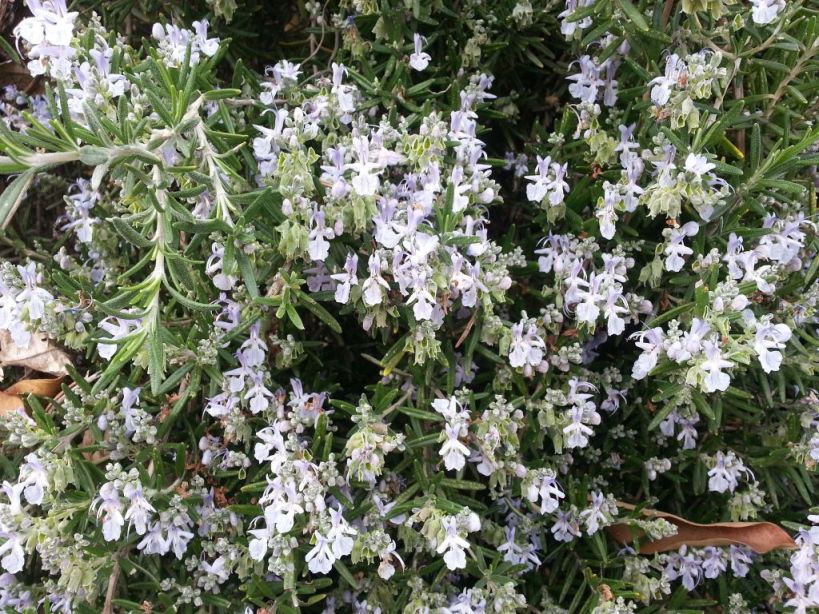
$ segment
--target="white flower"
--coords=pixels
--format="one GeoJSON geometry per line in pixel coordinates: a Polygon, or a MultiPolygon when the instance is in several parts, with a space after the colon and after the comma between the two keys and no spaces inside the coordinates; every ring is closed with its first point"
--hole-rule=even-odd
{"type": "Polygon", "coordinates": [[[687,590],[692,591],[701,578],[702,571],[699,559],[693,554],[687,554],[687,546],[683,545],[678,552],[672,553],[668,555],[668,560],[665,570],[665,576],[672,581],[682,577],[682,584],[687,590]]]}
{"type": "Polygon", "coordinates": [[[19,479],[21,484],[25,486],[23,493],[26,499],[30,504],[37,505],[41,504],[46,490],[49,484],[49,476],[47,468],[36,454],[30,453],[25,458],[26,462],[20,469],[19,479]]]}
{"type": "Polygon", "coordinates": [[[702,567],[705,578],[712,579],[716,578],[726,571],[727,567],[723,549],[710,546],[703,549],[703,554],[702,567]]]}
{"type": "Polygon", "coordinates": [[[362,285],[362,296],[364,304],[369,307],[377,305],[381,303],[385,291],[389,291],[390,287],[388,283],[381,275],[381,262],[379,256],[374,253],[370,257],[368,263],[368,268],[370,275],[362,285]]]}
{"type": "Polygon", "coordinates": [[[390,541],[389,545],[380,552],[379,555],[381,559],[378,570],[378,575],[385,580],[389,580],[394,574],[396,570],[393,562],[393,558],[397,560],[401,565],[402,569],[405,567],[403,559],[395,552],[396,548],[396,545],[394,541],[390,541]]]}
{"type": "Polygon", "coordinates": [[[232,275],[226,275],[223,270],[224,252],[224,247],[215,241],[212,245],[212,252],[206,262],[205,271],[207,275],[211,277],[214,285],[218,290],[228,291],[232,290],[237,281],[236,277],[232,275]]]}
{"type": "Polygon", "coordinates": [[[23,568],[25,560],[25,552],[22,546],[21,539],[16,535],[11,535],[6,537],[6,541],[0,547],[0,555],[4,555],[0,561],[0,565],[9,573],[14,574],[20,572],[23,568]]]}
{"type": "Polygon", "coordinates": [[[705,155],[689,153],[685,162],[685,170],[696,175],[697,177],[701,177],[715,168],[715,164],[711,163],[705,155]]]}
{"type": "Polygon", "coordinates": [[[338,106],[338,110],[342,112],[341,122],[348,123],[352,120],[349,114],[355,111],[355,95],[357,92],[356,87],[343,84],[343,78],[347,71],[346,67],[334,62],[331,64],[332,74],[332,93],[335,97],[338,106]]]}
{"type": "Polygon", "coordinates": [[[524,326],[526,326],[526,319],[524,318],[512,327],[512,338],[510,343],[508,356],[510,365],[515,368],[526,367],[538,367],[543,361],[543,350],[546,348],[545,343],[538,333],[536,327],[530,323],[524,334],[524,326]]]}
{"type": "Polygon", "coordinates": [[[565,10],[558,14],[558,17],[561,21],[561,33],[568,39],[573,36],[576,31],[585,29],[591,26],[593,22],[591,15],[583,18],[584,19],[570,21],[569,19],[575,12],[579,8],[584,8],[592,5],[595,0],[565,0],[565,10]]]}
{"type": "Polygon", "coordinates": [[[631,313],[626,298],[621,292],[610,286],[607,291],[606,300],[603,311],[607,322],[607,331],[609,335],[617,335],[622,334],[625,329],[626,320],[620,316],[631,313]]]}
{"type": "MultiPolygon", "coordinates": [[[[260,529],[251,529],[247,532],[252,535],[253,539],[249,540],[249,553],[252,559],[258,561],[262,560],[267,552],[269,539],[278,534],[289,531],[292,527],[288,528],[286,519],[283,524],[287,531],[280,531],[277,524],[281,518],[288,518],[290,517],[280,515],[277,507],[272,505],[264,508],[264,517],[265,527],[260,529]]],[[[254,522],[259,519],[258,517],[254,522]]]]}
{"type": "Polygon", "coordinates": [[[99,223],[99,219],[91,216],[91,211],[99,200],[100,194],[91,188],[91,181],[81,178],[76,180],[70,189],[77,192],[67,196],[70,205],[66,212],[67,223],[61,227],[61,230],[73,230],[77,236],[77,240],[82,243],[91,243],[93,238],[93,226],[99,223]]]}
{"type": "Polygon", "coordinates": [[[752,475],[750,471],[744,464],[742,460],[737,457],[733,451],[725,453],[718,451],[715,456],[713,467],[708,471],[709,481],[708,486],[710,491],[715,492],[723,493],[727,491],[734,492],[739,483],[739,477],[743,474],[748,475],[752,475]]]}
{"type": "Polygon", "coordinates": [[[569,93],[581,102],[590,103],[596,102],[599,88],[603,86],[604,82],[600,77],[600,66],[597,66],[589,55],[583,55],[577,61],[580,69],[579,73],[568,76],[568,80],[575,81],[569,87],[569,93]]]}
{"type": "Polygon", "coordinates": [[[260,334],[260,322],[256,321],[251,327],[249,336],[242,344],[240,348],[241,353],[240,362],[247,367],[257,367],[265,363],[267,352],[267,346],[260,334]]]}
{"type": "Polygon", "coordinates": [[[153,554],[163,555],[168,552],[168,544],[162,534],[162,527],[160,522],[156,521],[151,526],[141,541],[137,545],[137,549],[148,555],[153,554]]]}
{"type": "Polygon", "coordinates": [[[459,535],[457,519],[455,516],[449,516],[441,519],[441,525],[445,532],[445,537],[438,545],[436,551],[440,554],[444,554],[444,561],[449,570],[454,570],[466,568],[466,561],[465,550],[469,548],[469,542],[459,535]]]}
{"type": "Polygon", "coordinates": [[[207,20],[192,22],[194,31],[183,29],[171,24],[163,24],[155,23],[152,28],[152,37],[158,41],[158,49],[164,61],[171,66],[180,66],[185,59],[190,44],[190,54],[189,61],[192,66],[199,63],[202,54],[209,57],[216,54],[220,42],[218,38],[208,38],[208,24],[207,20]]]}
{"type": "Polygon", "coordinates": [[[703,380],[703,392],[725,391],[730,384],[730,376],[722,371],[722,369],[733,367],[734,363],[723,358],[721,351],[718,345],[710,341],[705,341],[703,344],[706,360],[701,363],[700,367],[706,374],[703,380]]]}
{"type": "Polygon", "coordinates": [[[656,366],[663,348],[664,336],[664,331],[659,326],[633,335],[639,340],[634,344],[644,351],[633,365],[632,376],[636,379],[643,379],[656,366]]]}
{"type": "Polygon", "coordinates": [[[267,525],[271,531],[275,528],[276,534],[286,534],[292,529],[295,523],[295,515],[303,513],[304,511],[303,507],[296,502],[297,497],[295,492],[294,487],[288,485],[281,491],[274,491],[279,495],[270,499],[274,502],[264,509],[264,515],[267,525]]]}
{"type": "Polygon", "coordinates": [[[380,186],[379,174],[381,170],[380,164],[371,161],[370,142],[366,136],[353,137],[353,153],[358,161],[345,165],[354,172],[351,182],[354,192],[361,196],[370,196],[375,195],[380,186]]]}
{"type": "Polygon", "coordinates": [[[338,283],[334,295],[336,302],[346,304],[349,300],[350,291],[352,286],[358,286],[357,268],[358,264],[358,256],[351,252],[346,258],[343,272],[329,276],[338,283]]]}
{"type": "Polygon", "coordinates": [[[573,276],[572,281],[575,286],[571,300],[567,297],[566,302],[576,303],[575,314],[578,322],[584,322],[594,325],[600,314],[600,308],[597,304],[605,298],[600,291],[604,280],[602,275],[590,273],[588,281],[573,276]]]}
{"type": "Polygon", "coordinates": [[[144,535],[151,518],[151,513],[156,510],[145,497],[141,485],[136,486],[130,483],[123,488],[123,495],[132,502],[125,514],[124,518],[129,524],[129,528],[133,525],[138,535],[144,535]]]}
{"type": "Polygon", "coordinates": [[[419,278],[418,283],[405,303],[413,305],[413,314],[416,320],[428,320],[432,318],[433,314],[433,307],[435,304],[435,298],[428,289],[423,280],[419,278]]]}
{"type": "Polygon", "coordinates": [[[28,0],[27,5],[32,13],[32,17],[25,18],[14,29],[14,36],[25,41],[30,46],[28,54],[31,59],[27,66],[33,76],[45,74],[63,80],[71,78],[71,59],[76,53],[70,46],[73,37],[74,23],[78,15],[78,12],[68,12],[65,0],[28,0]]]}
{"type": "Polygon", "coordinates": [[[758,322],[754,343],[754,349],[757,353],[761,366],[766,373],[770,373],[774,371],[778,371],[783,360],[782,353],[778,351],[784,348],[787,342],[791,337],[792,333],[789,327],[785,324],[771,324],[769,319],[767,322],[758,322]]]}
{"type": "Polygon", "coordinates": [[[335,557],[338,558],[349,555],[352,551],[354,543],[353,536],[357,536],[357,531],[348,524],[344,518],[340,509],[329,508],[328,512],[331,518],[331,527],[328,533],[327,537],[332,543],[332,550],[335,557]]]}
{"type": "Polygon", "coordinates": [[[568,511],[557,510],[555,522],[552,527],[551,531],[557,541],[569,542],[581,535],[576,509],[573,507],[568,511]]]}
{"type": "Polygon", "coordinates": [[[569,190],[569,186],[564,179],[567,171],[567,164],[560,165],[552,162],[550,157],[541,158],[537,155],[537,174],[524,176],[532,183],[527,185],[526,191],[528,200],[542,204],[547,201],[552,206],[560,205],[564,200],[565,195],[569,190]]]}
{"type": "Polygon", "coordinates": [[[38,285],[42,282],[42,275],[38,273],[34,263],[31,262],[27,265],[17,265],[17,269],[24,284],[24,288],[17,295],[15,299],[19,307],[27,311],[29,319],[33,321],[41,320],[45,314],[47,305],[53,303],[54,299],[53,295],[38,285]]]}
{"type": "Polygon", "coordinates": [[[699,230],[699,225],[692,221],[685,224],[678,228],[668,229],[663,233],[668,235],[668,242],[664,248],[664,252],[667,257],[665,261],[665,270],[673,272],[677,272],[681,270],[684,264],[684,257],[693,253],[692,249],[684,245],[685,238],[695,236],[699,230]]]}
{"type": "Polygon", "coordinates": [[[582,511],[580,515],[585,522],[587,531],[589,535],[596,533],[600,528],[609,524],[609,517],[617,514],[617,506],[609,501],[602,492],[596,491],[591,494],[591,503],[590,507],[582,511]]]}
{"type": "Polygon", "coordinates": [[[263,560],[268,548],[266,529],[252,529],[248,532],[255,536],[254,539],[251,539],[248,544],[248,549],[250,557],[255,561],[259,561],[263,560]]]}
{"type": "Polygon", "coordinates": [[[103,535],[106,541],[117,541],[120,537],[122,528],[125,522],[122,512],[122,508],[117,488],[113,482],[107,482],[99,489],[99,495],[92,504],[92,509],[97,508],[97,517],[104,516],[102,525],[103,535]]]}
{"type": "Polygon", "coordinates": [[[598,219],[601,236],[609,240],[613,238],[616,230],[617,214],[615,208],[621,199],[618,189],[607,180],[604,184],[604,196],[601,202],[595,211],[595,215],[598,219]]]}
{"type": "Polygon", "coordinates": [[[22,501],[21,496],[26,486],[24,483],[12,484],[5,480],[2,485],[2,489],[8,498],[10,503],[5,506],[7,514],[13,517],[22,513],[22,501]]]}
{"type": "Polygon", "coordinates": [[[651,92],[651,99],[654,104],[661,106],[666,104],[669,100],[672,90],[678,83],[681,75],[686,69],[685,65],[676,54],[671,54],[666,59],[665,72],[663,76],[653,79],[648,85],[653,85],[651,92]]]}
{"type": "Polygon", "coordinates": [[[169,548],[180,561],[183,557],[187,549],[188,544],[193,537],[193,533],[189,531],[185,528],[173,522],[167,529],[166,543],[169,548]]]}
{"type": "Polygon", "coordinates": [[[409,63],[412,68],[417,71],[422,71],[426,69],[431,60],[431,56],[427,53],[422,51],[423,44],[426,42],[426,39],[416,32],[414,35],[414,53],[411,54],[409,63]]]}
{"type": "Polygon", "coordinates": [[[593,430],[582,422],[584,418],[582,408],[576,406],[571,409],[571,420],[570,424],[563,428],[567,448],[581,448],[588,445],[589,436],[593,435],[593,430]]]}
{"type": "Polygon", "coordinates": [[[313,227],[310,231],[308,237],[308,251],[311,261],[325,261],[329,254],[330,242],[327,240],[335,237],[334,229],[325,227],[325,216],[323,211],[318,210],[313,213],[312,218],[313,227]]]}
{"type": "Polygon", "coordinates": [[[319,574],[325,574],[329,573],[336,558],[333,552],[332,546],[332,542],[317,531],[314,535],[315,539],[315,545],[307,554],[305,559],[311,572],[319,574]]]}
{"type": "Polygon", "coordinates": [[[540,513],[545,514],[554,512],[558,507],[561,499],[565,498],[565,494],[559,487],[554,470],[550,469],[539,469],[530,472],[524,482],[526,486],[524,495],[535,504],[540,497],[541,502],[540,513]]]}
{"type": "Polygon", "coordinates": [[[457,420],[466,420],[468,414],[454,395],[447,399],[436,399],[431,403],[434,410],[443,416],[449,423],[457,420]]]}
{"type": "Polygon", "coordinates": [[[745,577],[750,570],[750,566],[753,562],[751,555],[751,551],[747,548],[730,545],[729,550],[729,556],[732,572],[737,577],[745,577]]]}
{"type": "MultiPolygon", "coordinates": [[[[195,34],[194,40],[197,48],[199,50],[207,56],[211,57],[217,53],[220,42],[218,38],[208,38],[208,20],[202,20],[200,21],[193,21],[192,24],[195,34]]],[[[286,62],[284,63],[289,67],[293,67],[295,74],[289,74],[285,77],[295,80],[299,73],[296,65],[286,62]]]]}
{"type": "Polygon", "coordinates": [[[752,18],[755,24],[766,25],[774,21],[778,16],[786,7],[785,0],[751,0],[752,5],[752,18]]]}
{"type": "Polygon", "coordinates": [[[470,455],[470,450],[462,443],[458,439],[461,429],[460,425],[445,425],[446,440],[439,451],[439,455],[443,457],[445,466],[447,470],[459,470],[464,467],[466,459],[470,455]]]}
{"type": "Polygon", "coordinates": [[[200,565],[201,570],[206,573],[215,576],[217,582],[221,584],[227,580],[230,574],[226,566],[226,561],[224,556],[218,556],[211,564],[203,560],[200,565]]]}
{"type": "Polygon", "coordinates": [[[693,318],[690,331],[686,332],[682,337],[670,342],[666,344],[666,353],[669,358],[679,363],[683,363],[687,361],[694,355],[700,354],[703,350],[703,340],[711,331],[710,325],[706,322],[698,318],[693,318]]]}
{"type": "Polygon", "coordinates": [[[497,548],[498,551],[504,553],[504,560],[515,565],[526,565],[530,571],[541,564],[541,560],[536,555],[537,549],[533,544],[529,543],[524,547],[520,546],[515,540],[516,527],[512,526],[507,526],[505,530],[506,537],[506,541],[497,548]]]}

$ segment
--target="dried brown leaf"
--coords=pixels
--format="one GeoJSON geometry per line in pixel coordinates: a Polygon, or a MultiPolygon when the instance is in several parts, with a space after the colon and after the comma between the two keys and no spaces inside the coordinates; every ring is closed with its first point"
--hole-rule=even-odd
{"type": "Polygon", "coordinates": [[[34,370],[58,376],[68,375],[65,366],[71,362],[67,354],[55,345],[43,334],[37,334],[33,336],[28,347],[23,348],[14,343],[8,331],[0,331],[0,366],[21,366],[34,370]]]}
{"type": "Polygon", "coordinates": [[[0,416],[10,412],[13,412],[23,408],[24,406],[22,399],[15,395],[6,394],[5,392],[0,391],[0,416]]]}
{"type": "Polygon", "coordinates": [[[58,378],[38,379],[28,379],[19,381],[4,391],[0,391],[0,415],[9,412],[15,411],[24,407],[22,396],[26,394],[35,394],[39,396],[50,397],[54,397],[60,390],[60,385],[63,378],[58,376],[58,378]]]}
{"type": "MultiPolygon", "coordinates": [[[[684,545],[696,547],[737,545],[745,546],[761,554],[777,549],[795,549],[795,541],[778,525],[768,522],[730,522],[707,524],[695,523],[675,515],[653,509],[643,509],[639,512],[648,519],[662,518],[676,526],[678,531],[676,535],[658,540],[641,541],[645,538],[644,532],[637,527],[622,523],[606,527],[609,533],[616,541],[630,546],[636,539],[639,544],[638,552],[643,555],[675,550],[684,545]]],[[[634,506],[618,502],[618,506],[625,509],[634,510],[634,506]]]]}
{"type": "MultiPolygon", "coordinates": [[[[5,85],[13,85],[23,92],[30,94],[39,93],[42,89],[41,80],[31,76],[25,64],[19,64],[7,61],[0,64],[0,81],[5,85]]],[[[0,13],[5,2],[0,1],[0,13]]],[[[6,52],[0,52],[4,57],[6,52]]],[[[0,21],[4,17],[0,14],[0,21]]]]}

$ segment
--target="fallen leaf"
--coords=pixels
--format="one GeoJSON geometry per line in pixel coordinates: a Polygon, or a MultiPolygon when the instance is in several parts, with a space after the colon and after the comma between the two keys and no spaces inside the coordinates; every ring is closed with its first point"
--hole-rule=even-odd
{"type": "Polygon", "coordinates": [[[39,396],[50,397],[54,397],[61,389],[62,376],[57,378],[37,379],[29,379],[18,381],[3,392],[6,394],[20,395],[27,394],[35,394],[39,396]]]}
{"type": "Polygon", "coordinates": [[[13,412],[24,407],[24,405],[21,398],[15,395],[10,395],[0,391],[0,416],[10,412],[13,412]]]}
{"type": "Polygon", "coordinates": [[[60,390],[60,385],[63,378],[58,376],[58,378],[38,379],[28,379],[19,381],[4,391],[0,391],[0,415],[20,409],[24,407],[22,396],[26,394],[35,394],[39,396],[50,397],[54,397],[60,390]]]}
{"type": "Polygon", "coordinates": [[[33,335],[28,347],[23,348],[14,343],[9,332],[2,330],[0,334],[0,366],[22,366],[38,371],[58,376],[68,375],[65,366],[71,362],[67,354],[55,345],[43,334],[33,335]]]}
{"type": "MultiPolygon", "coordinates": [[[[95,464],[101,462],[109,457],[109,452],[102,450],[92,452],[82,452],[85,459],[95,464]]],[[[87,429],[83,434],[81,445],[84,447],[89,447],[95,445],[96,441],[94,435],[90,429],[87,429]]],[[[104,441],[108,441],[110,431],[106,430],[104,434],[104,441]]]]}
{"type": "MultiPolygon", "coordinates": [[[[25,64],[20,64],[12,62],[3,62],[0,66],[0,79],[4,84],[15,85],[19,90],[29,94],[41,93],[42,87],[41,79],[32,77],[25,64]]],[[[0,2],[0,22],[3,18],[2,13],[5,5],[11,4],[4,2],[0,2]]],[[[3,55],[6,55],[3,50],[3,55]]]]}
{"type": "MultiPolygon", "coordinates": [[[[796,545],[790,535],[777,525],[769,522],[728,522],[708,524],[695,523],[675,515],[651,509],[643,509],[639,512],[648,519],[662,518],[678,527],[678,531],[676,535],[661,539],[639,542],[646,535],[640,528],[623,523],[618,523],[607,527],[609,534],[617,541],[626,545],[632,545],[636,539],[639,544],[638,552],[643,555],[675,550],[684,545],[697,547],[738,545],[745,546],[760,554],[777,549],[795,549],[796,545]]],[[[634,511],[635,506],[618,501],[618,507],[634,511]]]]}

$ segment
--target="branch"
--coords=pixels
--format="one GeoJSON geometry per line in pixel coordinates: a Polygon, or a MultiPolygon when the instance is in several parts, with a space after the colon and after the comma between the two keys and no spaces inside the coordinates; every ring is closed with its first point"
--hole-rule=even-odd
{"type": "Polygon", "coordinates": [[[121,568],[119,562],[119,557],[117,556],[114,561],[114,565],[108,583],[104,605],[102,612],[102,614],[114,614],[112,602],[115,594],[117,585],[121,572],[121,568]]]}

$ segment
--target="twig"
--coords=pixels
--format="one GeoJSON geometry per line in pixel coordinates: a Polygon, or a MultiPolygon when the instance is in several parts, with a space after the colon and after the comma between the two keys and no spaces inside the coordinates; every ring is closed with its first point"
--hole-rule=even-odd
{"type": "MultiPolygon", "coordinates": [[[[744,97],[744,84],[741,75],[734,80],[734,96],[737,101],[741,101],[744,97]]],[[[746,155],[746,133],[744,128],[737,129],[737,148],[742,152],[743,156],[746,155]]]]}
{"type": "Polygon", "coordinates": [[[380,416],[382,420],[386,416],[391,412],[398,407],[411,396],[411,391],[408,391],[403,395],[396,401],[388,407],[382,412],[380,416]]]}
{"type": "Polygon", "coordinates": [[[674,0],[666,0],[663,8],[662,17],[662,22],[663,30],[667,26],[669,22],[672,9],[674,5],[674,0]]]}
{"type": "Polygon", "coordinates": [[[476,309],[473,313],[470,319],[464,329],[462,333],[456,343],[455,348],[457,349],[462,345],[475,323],[478,310],[476,309]]]}
{"type": "Polygon", "coordinates": [[[119,557],[117,556],[114,561],[114,565],[108,583],[104,605],[102,612],[104,614],[114,614],[113,606],[112,602],[115,594],[117,585],[121,572],[121,568],[119,562],[119,557]]]}
{"type": "Polygon", "coordinates": [[[769,106],[764,115],[766,119],[770,118],[776,108],[779,101],[784,94],[786,89],[794,79],[803,73],[805,65],[819,52],[819,37],[810,43],[812,44],[799,59],[789,73],[780,83],[773,95],[769,106]]]}

